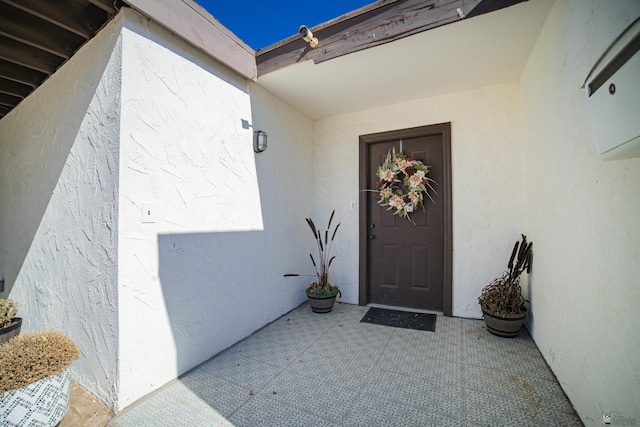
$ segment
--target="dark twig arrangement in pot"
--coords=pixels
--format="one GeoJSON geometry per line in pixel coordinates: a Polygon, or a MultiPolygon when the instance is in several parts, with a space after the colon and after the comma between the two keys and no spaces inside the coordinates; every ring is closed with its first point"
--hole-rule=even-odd
{"type": "Polygon", "coordinates": [[[517,336],[526,316],[527,311],[520,283],[520,277],[524,271],[530,273],[533,255],[531,242],[527,242],[526,236],[522,234],[522,241],[516,241],[508,264],[508,268],[501,277],[497,278],[484,288],[478,299],[489,331],[497,335],[509,337],[517,336]],[[491,324],[494,319],[498,319],[498,325],[491,324]],[[508,330],[504,330],[506,326],[508,330]]]}
{"type": "Polygon", "coordinates": [[[331,226],[335,213],[333,209],[327,227],[324,231],[319,230],[311,218],[305,218],[312,232],[318,249],[318,257],[317,261],[311,253],[310,256],[312,263],[315,268],[316,272],[317,281],[313,283],[306,289],[306,293],[312,303],[312,309],[314,303],[313,299],[321,299],[326,300],[324,306],[330,305],[330,307],[319,308],[316,312],[326,312],[331,311],[336,296],[341,294],[338,286],[330,282],[329,275],[330,267],[336,256],[331,256],[331,249],[341,223],[338,223],[332,230],[331,226]]]}

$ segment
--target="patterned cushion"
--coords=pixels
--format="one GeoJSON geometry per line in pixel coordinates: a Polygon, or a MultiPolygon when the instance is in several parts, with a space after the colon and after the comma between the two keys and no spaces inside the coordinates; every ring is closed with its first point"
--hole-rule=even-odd
{"type": "Polygon", "coordinates": [[[45,427],[54,426],[60,423],[69,410],[70,394],[70,378],[69,369],[65,368],[61,373],[41,380],[26,387],[5,393],[0,399],[0,425],[15,427],[45,427]]]}

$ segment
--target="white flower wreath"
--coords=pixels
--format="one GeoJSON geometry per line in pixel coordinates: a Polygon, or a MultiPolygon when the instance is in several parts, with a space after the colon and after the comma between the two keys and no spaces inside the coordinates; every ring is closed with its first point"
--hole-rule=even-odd
{"type": "Polygon", "coordinates": [[[379,180],[376,185],[379,196],[378,205],[387,206],[389,210],[393,210],[393,214],[405,217],[411,221],[410,214],[420,207],[424,210],[423,200],[425,195],[435,203],[428,190],[435,192],[431,184],[436,182],[427,176],[430,166],[425,166],[422,162],[409,158],[401,151],[397,153],[394,148],[389,151],[383,164],[378,167],[376,174],[379,180]]]}

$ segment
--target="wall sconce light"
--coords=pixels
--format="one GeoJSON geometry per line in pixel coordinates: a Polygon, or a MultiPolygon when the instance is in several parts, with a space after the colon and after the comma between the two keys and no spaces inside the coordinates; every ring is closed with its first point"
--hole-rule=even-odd
{"type": "Polygon", "coordinates": [[[256,153],[260,153],[266,150],[267,146],[267,133],[263,131],[259,130],[254,132],[254,150],[256,153]]]}

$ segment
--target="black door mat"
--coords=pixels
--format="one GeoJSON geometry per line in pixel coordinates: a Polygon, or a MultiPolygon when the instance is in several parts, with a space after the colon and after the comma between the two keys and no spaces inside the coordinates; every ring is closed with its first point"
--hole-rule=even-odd
{"type": "Polygon", "coordinates": [[[431,314],[410,312],[384,309],[371,307],[366,314],[361,320],[362,323],[368,323],[380,325],[409,329],[435,332],[436,320],[436,314],[431,314]]]}

